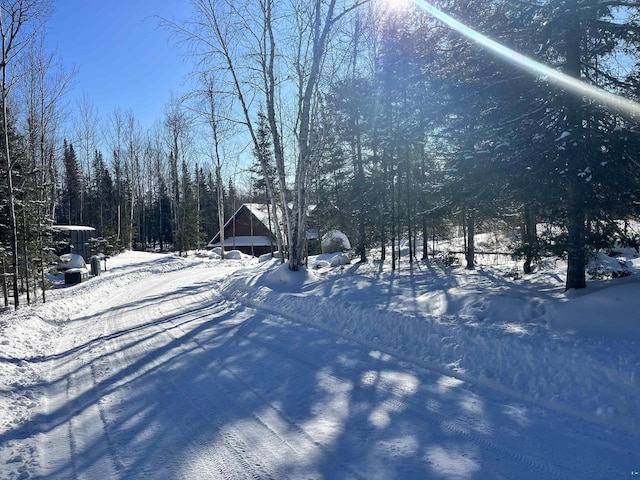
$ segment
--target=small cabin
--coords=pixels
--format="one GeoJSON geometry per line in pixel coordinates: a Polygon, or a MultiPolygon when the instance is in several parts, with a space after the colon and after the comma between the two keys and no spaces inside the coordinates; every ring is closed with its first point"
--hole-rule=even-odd
{"type": "MultiPolygon", "coordinates": [[[[272,215],[268,206],[255,203],[244,203],[224,225],[224,251],[239,250],[246,254],[256,256],[274,252],[276,248],[276,238],[273,227],[275,224],[272,215]]],[[[221,246],[219,233],[208,243],[207,248],[211,249],[221,246]]]]}

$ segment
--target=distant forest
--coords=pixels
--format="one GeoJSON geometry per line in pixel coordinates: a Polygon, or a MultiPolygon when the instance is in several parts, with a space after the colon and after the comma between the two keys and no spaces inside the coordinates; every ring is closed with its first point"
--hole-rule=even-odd
{"type": "MultiPolygon", "coordinates": [[[[75,224],[95,227],[103,248],[167,249],[180,252],[204,246],[244,200],[269,204],[279,225],[278,249],[293,271],[304,265],[307,227],[346,231],[362,261],[375,246],[395,264],[394,250],[400,240],[409,239],[411,261],[427,256],[425,238],[445,238],[460,225],[465,233],[466,266],[474,268],[474,233],[501,225],[520,233],[512,253],[522,259],[525,273],[531,273],[540,259],[551,255],[568,259],[566,289],[585,287],[585,265],[592,251],[639,244],[638,230],[632,227],[640,212],[640,132],[637,113],[602,104],[583,91],[557,85],[549,76],[517,66],[445,24],[425,10],[423,2],[328,0],[277,2],[273,0],[190,0],[191,14],[180,21],[157,20],[180,55],[193,61],[192,90],[170,102],[155,127],[143,131],[132,112],[118,110],[102,118],[87,96],[70,105],[66,98],[73,73],[47,50],[45,23],[51,0],[1,0],[0,28],[1,160],[0,250],[6,290],[12,291],[14,306],[52,250],[52,224],[75,224]],[[229,161],[242,155],[251,158],[250,167],[232,176],[228,172],[229,161]]],[[[449,1],[430,4],[483,35],[569,77],[634,102],[640,96],[640,2],[629,0],[449,1]]]]}

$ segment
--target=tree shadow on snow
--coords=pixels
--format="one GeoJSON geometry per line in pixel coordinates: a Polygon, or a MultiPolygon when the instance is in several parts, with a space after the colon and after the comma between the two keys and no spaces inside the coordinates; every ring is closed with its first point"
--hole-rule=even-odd
{"type": "MultiPolygon", "coordinates": [[[[85,358],[50,386],[60,393],[72,383],[67,400],[16,429],[0,435],[0,444],[39,433],[55,438],[59,430],[87,419],[97,422],[87,432],[71,431],[68,458],[57,458],[48,478],[71,478],[92,476],[107,457],[116,478],[254,478],[399,479],[570,478],[574,472],[586,472],[597,463],[598,453],[563,430],[563,426],[547,426],[546,414],[535,406],[401,360],[356,341],[288,319],[238,305],[222,309],[219,297],[204,299],[178,314],[169,313],[148,319],[130,328],[116,329],[47,360],[53,363],[85,358]],[[94,380],[85,391],[80,380],[82,375],[94,380]],[[574,453],[565,470],[561,466],[566,453],[574,453]],[[557,433],[555,441],[545,441],[542,434],[557,433]],[[91,353],[93,347],[102,349],[102,354],[91,353]]],[[[122,310],[157,307],[160,313],[167,297],[150,297],[121,306],[122,310]]],[[[629,452],[619,452],[620,457],[629,460],[629,452]]]]}

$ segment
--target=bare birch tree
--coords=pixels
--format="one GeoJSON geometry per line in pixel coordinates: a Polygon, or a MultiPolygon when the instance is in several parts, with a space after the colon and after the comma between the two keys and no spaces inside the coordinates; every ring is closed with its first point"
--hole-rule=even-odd
{"type": "MultiPolygon", "coordinates": [[[[19,66],[19,82],[17,86],[20,92],[22,111],[16,113],[19,117],[26,144],[26,154],[32,191],[29,203],[22,202],[23,232],[24,246],[23,257],[26,278],[33,276],[28,272],[35,263],[33,260],[42,255],[46,237],[43,235],[54,221],[56,177],[55,158],[55,147],[58,141],[57,133],[65,114],[64,96],[67,92],[75,72],[64,67],[57,58],[54,52],[47,51],[46,44],[43,33],[39,32],[29,46],[19,66]],[[27,237],[32,237],[31,258],[26,252],[27,237]],[[29,217],[29,221],[25,222],[25,214],[29,217]]],[[[45,294],[43,286],[42,295],[44,302],[45,294]]],[[[27,302],[30,294],[27,289],[27,302]]]]}
{"type": "Polygon", "coordinates": [[[218,213],[217,211],[219,228],[220,254],[221,260],[225,258],[225,251],[224,247],[225,243],[224,229],[225,225],[224,204],[224,195],[222,173],[223,160],[220,151],[220,116],[218,112],[219,107],[214,87],[215,83],[214,79],[208,75],[204,75],[203,80],[208,110],[206,118],[211,130],[213,144],[212,145],[212,153],[215,169],[215,173],[218,213]]]}
{"type": "Polygon", "coordinates": [[[142,176],[141,161],[143,144],[140,124],[135,119],[133,113],[129,111],[126,117],[126,140],[127,144],[126,157],[126,171],[129,201],[128,205],[129,209],[128,215],[127,242],[128,249],[133,249],[134,245],[134,238],[137,201],[142,197],[142,176]]]}
{"type": "MultiPolygon", "coordinates": [[[[173,236],[174,242],[179,238],[178,235],[182,227],[180,216],[180,211],[182,199],[180,192],[180,178],[178,166],[185,158],[189,136],[190,120],[185,109],[179,99],[173,98],[166,106],[165,119],[166,140],[169,150],[169,171],[171,196],[173,227],[173,236]]],[[[182,252],[182,245],[178,245],[178,249],[182,252]]]]}
{"type": "Polygon", "coordinates": [[[8,106],[11,92],[16,80],[14,73],[18,63],[25,50],[33,41],[50,9],[51,2],[46,0],[1,0],[0,5],[0,39],[1,43],[0,60],[0,94],[3,135],[3,150],[7,180],[7,190],[13,271],[13,286],[14,308],[17,309],[19,305],[19,290],[18,281],[19,277],[18,238],[16,211],[16,203],[13,174],[14,162],[12,155],[10,143],[10,124],[8,106]]]}
{"type": "Polygon", "coordinates": [[[225,74],[223,80],[229,85],[228,92],[239,104],[237,121],[245,126],[255,151],[260,150],[255,126],[260,108],[265,108],[273,145],[279,188],[276,188],[267,172],[269,167],[260,159],[269,194],[275,204],[275,191],[279,193],[278,203],[284,220],[290,270],[298,270],[306,254],[306,241],[307,191],[310,175],[313,171],[320,139],[314,124],[314,114],[323,72],[322,68],[333,31],[342,18],[362,3],[355,0],[317,0],[302,2],[276,2],[272,0],[246,0],[242,2],[223,0],[192,0],[195,12],[193,19],[183,25],[165,24],[190,46],[190,53],[196,56],[202,69],[218,69],[225,74]],[[289,169],[294,166],[293,189],[288,189],[289,169]],[[282,97],[294,98],[287,112],[281,101],[282,97]],[[294,140],[288,145],[283,134],[285,130],[293,134],[294,140]],[[288,208],[287,192],[293,191],[292,208],[288,208]],[[282,118],[291,121],[285,128],[282,118]]]}
{"type": "Polygon", "coordinates": [[[121,243],[123,241],[122,236],[122,216],[124,193],[123,189],[124,181],[124,153],[125,131],[125,119],[122,110],[115,108],[107,120],[105,131],[105,135],[112,154],[112,167],[115,178],[116,213],[117,217],[116,236],[116,241],[121,243]]]}
{"type": "MultiPolygon", "coordinates": [[[[167,22],[162,22],[189,45],[190,51],[197,59],[201,69],[206,72],[217,71],[222,72],[218,78],[225,87],[220,93],[236,100],[239,105],[239,114],[233,120],[245,127],[255,151],[260,148],[254,124],[256,114],[253,102],[257,97],[264,98],[268,109],[272,109],[271,133],[274,139],[274,145],[281,145],[279,130],[275,122],[275,76],[273,72],[275,53],[275,40],[272,29],[272,0],[249,1],[244,5],[240,5],[236,2],[204,0],[192,0],[195,12],[194,19],[184,25],[167,22]]],[[[284,171],[284,156],[282,148],[276,147],[281,163],[280,188],[276,189],[267,173],[269,167],[261,158],[261,167],[265,176],[276,227],[276,237],[281,258],[284,262],[284,247],[276,205],[280,204],[282,214],[285,219],[285,229],[289,222],[286,198],[286,177],[284,171]],[[275,197],[275,191],[281,192],[279,202],[275,197]]]]}
{"type": "Polygon", "coordinates": [[[323,66],[330,44],[332,33],[343,18],[368,0],[348,2],[333,0],[315,0],[304,4],[295,3],[294,7],[299,28],[297,54],[293,60],[297,76],[298,106],[295,130],[297,153],[290,239],[289,266],[291,270],[298,270],[305,258],[306,229],[308,202],[307,191],[311,174],[317,162],[320,145],[320,134],[316,129],[316,120],[314,116],[318,92],[322,80],[323,66]]]}
{"type": "Polygon", "coordinates": [[[81,203],[80,222],[84,223],[84,213],[86,201],[86,190],[88,185],[91,185],[93,178],[91,169],[95,151],[98,150],[98,140],[97,125],[99,125],[99,116],[96,108],[91,98],[84,93],[76,102],[76,117],[74,120],[73,130],[83,179],[84,183],[81,193],[81,203]]]}

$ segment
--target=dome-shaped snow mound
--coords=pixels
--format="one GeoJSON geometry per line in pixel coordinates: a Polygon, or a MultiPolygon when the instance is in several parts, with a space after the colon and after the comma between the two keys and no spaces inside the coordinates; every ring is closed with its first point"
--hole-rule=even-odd
{"type": "Polygon", "coordinates": [[[338,230],[331,230],[326,233],[322,236],[321,243],[322,252],[323,254],[340,252],[351,249],[351,245],[347,235],[342,232],[338,230]]]}

